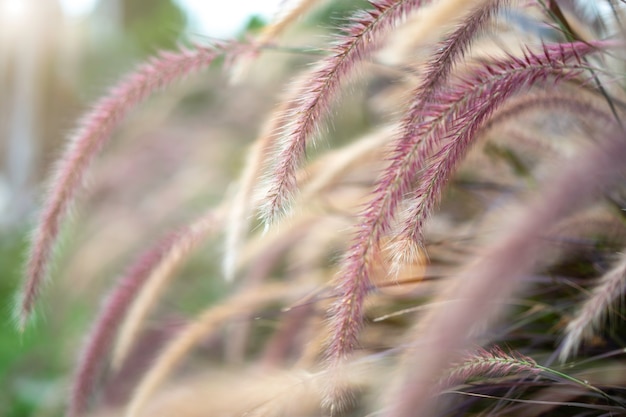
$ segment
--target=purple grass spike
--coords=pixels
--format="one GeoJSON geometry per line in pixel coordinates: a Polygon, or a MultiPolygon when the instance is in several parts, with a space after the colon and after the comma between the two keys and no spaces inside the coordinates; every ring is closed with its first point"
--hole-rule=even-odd
{"type": "Polygon", "coordinates": [[[72,136],[63,157],[58,161],[42,211],[33,234],[26,275],[16,312],[19,327],[23,330],[30,316],[43,283],[49,274],[50,263],[63,221],[67,215],[84,178],[91,161],[111,136],[112,132],[133,109],[152,94],[189,75],[207,67],[219,56],[234,46],[228,44],[221,44],[211,47],[196,47],[192,49],[184,49],[177,53],[165,52],[140,66],[114,87],[82,119],[77,130],[72,136]]]}
{"type": "MultiPolygon", "coordinates": [[[[362,220],[353,244],[343,262],[336,286],[339,294],[339,300],[332,306],[330,324],[331,341],[327,353],[332,367],[343,361],[356,346],[363,318],[363,304],[365,297],[371,286],[370,280],[371,266],[376,262],[378,246],[382,237],[390,229],[390,220],[394,215],[398,205],[412,182],[413,171],[401,171],[403,175],[396,175],[396,171],[413,167],[409,162],[400,160],[406,147],[399,145],[391,166],[376,187],[373,198],[362,215],[362,220]]],[[[460,27],[450,38],[456,41],[445,43],[440,53],[435,56],[429,65],[424,81],[416,91],[417,97],[409,112],[419,113],[422,105],[435,94],[432,90],[435,85],[445,81],[456,59],[462,56],[474,34],[482,27],[501,2],[493,1],[473,12],[469,16],[470,28],[460,27]],[[442,64],[445,68],[439,73],[436,68],[442,64]]],[[[404,130],[408,129],[408,121],[404,121],[404,130]]]]}
{"type": "Polygon", "coordinates": [[[95,388],[99,370],[102,366],[117,334],[120,326],[131,306],[147,283],[152,279],[154,273],[167,264],[172,262],[171,256],[190,251],[197,245],[202,242],[213,229],[217,215],[212,210],[197,221],[170,234],[145,251],[129,268],[126,273],[119,281],[104,303],[88,337],[78,362],[67,413],[71,417],[76,417],[84,415],[87,409],[89,399],[95,388]]]}
{"type": "Polygon", "coordinates": [[[626,256],[622,255],[620,260],[614,266],[614,267],[601,277],[598,283],[589,296],[582,305],[576,315],[568,324],[565,330],[565,336],[561,344],[559,358],[564,363],[568,358],[577,354],[580,345],[584,339],[590,339],[600,327],[603,319],[616,313],[613,304],[623,296],[626,290],[626,256]]]}
{"type": "Polygon", "coordinates": [[[360,63],[366,60],[379,48],[388,32],[411,11],[413,11],[429,0],[371,0],[372,9],[359,12],[353,16],[345,30],[345,34],[335,45],[330,56],[324,59],[309,73],[295,83],[290,97],[295,104],[279,117],[285,122],[276,134],[279,138],[276,159],[267,176],[268,190],[261,208],[261,218],[267,224],[275,220],[286,208],[296,190],[296,169],[306,150],[307,142],[318,130],[322,119],[329,111],[333,100],[341,85],[351,78],[358,68],[360,63]]]}
{"type": "MultiPolygon", "coordinates": [[[[422,241],[424,223],[441,195],[443,188],[451,174],[467,152],[477,133],[497,109],[516,93],[532,84],[553,80],[555,83],[581,75],[586,70],[580,59],[598,50],[595,45],[586,43],[545,45],[542,54],[526,53],[524,59],[511,57],[477,69],[460,83],[440,92],[437,102],[442,111],[436,117],[444,122],[441,130],[438,134],[425,137],[428,142],[443,144],[426,165],[408,211],[408,220],[399,238],[419,245],[422,241]]],[[[419,160],[426,161],[425,151],[419,160]]]]}
{"type": "Polygon", "coordinates": [[[440,44],[438,51],[427,64],[423,81],[411,94],[412,100],[410,108],[404,119],[404,129],[411,129],[415,122],[422,119],[424,115],[423,108],[435,95],[438,90],[444,87],[456,62],[465,55],[476,35],[482,30],[497,11],[509,1],[507,0],[490,0],[484,5],[478,7],[468,15],[455,31],[440,44]]]}
{"type": "Polygon", "coordinates": [[[498,346],[495,346],[489,349],[479,348],[471,354],[469,354],[461,361],[456,365],[452,367],[448,375],[439,382],[440,389],[445,389],[473,378],[492,378],[511,374],[522,373],[534,375],[540,374],[541,370],[533,359],[529,357],[516,352],[511,352],[507,353],[498,346]]]}
{"type": "Polygon", "coordinates": [[[134,298],[154,268],[171,249],[179,237],[180,233],[172,233],[140,256],[127,272],[104,302],[101,312],[88,338],[79,360],[71,392],[71,397],[68,409],[68,417],[76,417],[84,415],[87,409],[89,399],[95,386],[97,374],[103,363],[103,359],[109,350],[115,337],[115,332],[134,298]]]}

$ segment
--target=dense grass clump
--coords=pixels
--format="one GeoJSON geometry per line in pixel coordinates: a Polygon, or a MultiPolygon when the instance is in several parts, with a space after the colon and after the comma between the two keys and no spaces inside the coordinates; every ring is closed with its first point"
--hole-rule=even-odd
{"type": "MultiPolygon", "coordinates": [[[[118,83],[84,115],[57,164],[31,242],[24,283],[15,311],[20,328],[26,327],[49,271],[58,238],[93,161],[132,111],[152,95],[197,72],[220,65],[239,84],[223,95],[224,109],[244,108],[256,76],[283,90],[264,125],[247,127],[256,133],[236,183],[204,209],[179,207],[198,219],[144,245],[141,254],[127,267],[106,297],[78,357],[67,408],[68,416],[104,415],[383,415],[393,417],[436,415],[617,415],[626,413],[626,387],[622,309],[625,285],[626,201],[621,196],[626,156],[624,57],[623,1],[407,0],[372,0],[355,4],[356,10],[314,51],[301,47],[309,36],[302,19],[334,5],[319,1],[301,0],[245,41],[221,41],[159,54],[118,83]],[[179,311],[174,331],[157,307],[178,293],[172,277],[190,274],[193,254],[208,243],[223,248],[223,296],[193,318],[179,311]],[[161,330],[159,344],[145,349],[154,360],[138,368],[137,356],[150,328],[161,330]],[[274,65],[274,72],[263,73],[269,55],[287,50],[301,61],[274,65]],[[134,375],[123,399],[112,403],[105,394],[127,374],[134,375]],[[202,359],[193,355],[195,348],[206,352],[202,359]]],[[[220,273],[208,267],[199,275],[218,281],[220,273]]],[[[161,200],[159,205],[174,207],[180,202],[161,200]]]]}

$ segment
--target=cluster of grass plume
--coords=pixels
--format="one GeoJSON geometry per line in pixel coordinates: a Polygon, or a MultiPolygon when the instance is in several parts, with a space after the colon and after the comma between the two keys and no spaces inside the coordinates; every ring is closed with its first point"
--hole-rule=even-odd
{"type": "MultiPolygon", "coordinates": [[[[240,178],[222,201],[204,209],[196,221],[150,244],[114,285],[89,331],[72,380],[66,415],[76,417],[99,413],[133,416],[156,414],[207,415],[230,412],[248,415],[382,415],[392,417],[439,415],[544,415],[546,407],[564,415],[625,414],[626,377],[606,371],[607,363],[624,371],[623,301],[626,276],[623,254],[626,199],[620,199],[626,156],[624,57],[624,2],[600,0],[594,9],[575,1],[455,0],[371,0],[347,17],[316,54],[308,54],[309,69],[284,68],[278,81],[284,91],[251,145],[240,178]],[[223,272],[230,294],[186,322],[164,345],[119,409],[108,411],[97,393],[132,363],[132,347],[141,341],[145,324],[192,253],[215,236],[224,241],[223,272]],[[361,88],[363,135],[347,140],[328,127],[347,110],[350,92],[361,88]],[[224,359],[168,378],[206,340],[218,340],[224,359]],[[187,387],[186,395],[169,395],[180,387],[187,387]],[[321,138],[329,149],[317,150],[321,138]],[[544,399],[558,390],[551,404],[544,399]]],[[[159,54],[118,83],[86,113],[57,164],[33,236],[23,287],[14,312],[22,331],[28,323],[50,269],[59,236],[91,164],[129,113],[152,95],[218,62],[239,84],[263,71],[255,62],[282,49],[295,51],[284,32],[297,33],[301,19],[328,5],[324,1],[302,0],[287,3],[275,21],[246,41],[222,41],[159,54]]]]}

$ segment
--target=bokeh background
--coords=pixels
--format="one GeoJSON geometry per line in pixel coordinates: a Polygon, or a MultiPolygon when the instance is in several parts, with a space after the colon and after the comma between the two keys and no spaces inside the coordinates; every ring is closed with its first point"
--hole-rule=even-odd
{"type": "MultiPolygon", "coordinates": [[[[341,3],[329,2],[284,36],[286,48],[265,53],[238,84],[231,84],[222,62],[150,98],[128,117],[92,165],[86,185],[68,223],[55,258],[52,279],[42,297],[34,324],[20,335],[12,319],[13,302],[21,279],[29,236],[56,161],[84,112],[125,74],[160,51],[228,38],[245,39],[266,24],[286,2],[279,0],[0,0],[0,417],[62,416],[77,353],[105,294],[131,260],[159,238],[194,219],[229,196],[245,160],[245,152],[256,137],[267,115],[280,99],[286,78],[320,56],[309,51],[326,41],[329,28],[336,27],[351,10],[364,4],[364,0],[341,3]]],[[[159,334],[170,322],[174,329],[192,314],[229,291],[219,274],[222,240],[216,236],[178,273],[179,279],[160,306],[158,330],[147,335],[140,361],[144,363],[166,337],[159,334]]],[[[344,114],[333,123],[339,138],[349,138],[366,127],[361,99],[358,94],[347,100],[344,114]]],[[[123,404],[133,383],[129,376],[124,384],[112,383],[108,391],[105,386],[102,401],[110,405],[123,404]]]]}
{"type": "MultiPolygon", "coordinates": [[[[55,159],[59,156],[80,115],[122,75],[158,51],[218,37],[244,36],[271,18],[280,1],[106,0],[0,0],[0,311],[0,416],[62,416],[70,372],[84,332],[109,285],[144,245],[198,215],[225,195],[228,183],[237,176],[246,144],[253,139],[261,116],[273,103],[271,64],[262,73],[226,92],[220,87],[227,82],[219,69],[201,74],[150,100],[130,117],[92,168],[88,189],[76,209],[55,267],[54,284],[49,285],[40,308],[39,322],[20,335],[11,320],[12,302],[21,277],[27,239],[55,159]]],[[[204,305],[213,294],[220,295],[219,280],[206,280],[218,254],[209,247],[184,275],[189,279],[179,290],[189,295],[165,305],[173,312],[194,309],[194,300],[204,305]]],[[[288,55],[283,59],[299,59],[288,55]]]]}

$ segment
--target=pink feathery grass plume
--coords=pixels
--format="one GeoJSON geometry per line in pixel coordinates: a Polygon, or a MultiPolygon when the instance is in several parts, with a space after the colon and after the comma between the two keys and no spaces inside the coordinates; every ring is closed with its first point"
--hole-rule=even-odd
{"type": "Polygon", "coordinates": [[[296,189],[296,169],[306,150],[308,140],[319,128],[322,119],[328,113],[333,100],[341,85],[351,78],[358,69],[360,63],[366,60],[380,47],[389,31],[410,12],[429,0],[370,0],[371,10],[357,12],[345,29],[345,33],[333,48],[330,56],[321,60],[311,72],[304,75],[294,86],[289,100],[294,102],[287,111],[277,116],[283,122],[280,130],[276,133],[279,137],[276,158],[269,170],[266,181],[268,190],[261,207],[261,217],[266,224],[271,223],[285,209],[296,189]]]}
{"type": "Polygon", "coordinates": [[[541,111],[549,109],[568,113],[580,118],[585,121],[596,123],[600,126],[610,126],[615,120],[609,109],[601,106],[598,100],[593,100],[590,94],[576,94],[566,91],[562,92],[549,90],[551,91],[535,92],[511,99],[507,105],[495,113],[484,125],[480,132],[485,132],[497,125],[502,124],[521,115],[526,112],[541,111]]]}
{"type": "Polygon", "coordinates": [[[480,348],[472,354],[467,356],[450,370],[447,376],[440,381],[439,388],[444,389],[475,378],[491,378],[520,373],[535,375],[539,374],[541,370],[533,359],[527,356],[514,352],[507,353],[497,346],[489,349],[480,348]]]}
{"type": "MultiPolygon", "coordinates": [[[[328,349],[328,355],[330,363],[338,363],[347,357],[357,344],[358,334],[362,324],[362,316],[363,302],[370,287],[371,266],[377,262],[377,253],[380,240],[389,228],[390,222],[403,195],[407,192],[415,174],[410,171],[406,174],[404,170],[414,168],[410,160],[401,161],[402,154],[407,148],[401,143],[397,148],[391,166],[378,184],[374,192],[375,196],[361,215],[363,219],[359,227],[353,244],[343,262],[336,286],[340,297],[331,309],[330,329],[331,337],[328,349]],[[402,170],[402,177],[395,170],[402,170]]],[[[481,7],[476,8],[466,19],[466,24],[460,26],[443,45],[428,65],[424,80],[415,91],[415,99],[403,124],[403,131],[409,130],[409,119],[415,117],[423,117],[421,109],[435,96],[434,89],[440,84],[445,82],[455,61],[463,55],[473,37],[485,24],[501,2],[491,1],[481,7]]]]}
{"type": "Polygon", "coordinates": [[[423,108],[435,96],[436,92],[445,87],[450,74],[456,62],[465,55],[473,40],[487,24],[500,8],[506,4],[508,0],[488,0],[486,4],[476,7],[460,24],[457,29],[440,44],[435,54],[426,65],[426,69],[421,83],[411,94],[411,105],[403,121],[403,127],[404,131],[411,130],[416,122],[424,117],[423,108]]]}
{"type": "MultiPolygon", "coordinates": [[[[410,141],[423,172],[420,177],[419,186],[412,197],[405,226],[397,239],[403,243],[400,247],[421,246],[424,222],[441,195],[442,190],[448,179],[465,155],[478,132],[497,109],[513,95],[535,84],[550,80],[555,83],[581,75],[587,69],[582,61],[583,57],[598,50],[596,44],[580,43],[545,45],[542,54],[527,52],[523,59],[512,57],[481,67],[458,83],[440,92],[434,101],[433,109],[424,109],[433,117],[432,124],[440,124],[438,128],[433,128],[430,121],[422,123],[418,128],[424,135],[416,136],[410,141]],[[441,145],[439,150],[426,161],[429,155],[428,143],[441,145]]],[[[402,253],[396,255],[402,257],[402,253]]]]}
{"type": "Polygon", "coordinates": [[[205,68],[231,47],[227,44],[208,47],[197,47],[176,52],[163,52],[127,76],[94,106],[82,119],[77,130],[71,138],[64,154],[57,164],[42,211],[33,234],[27,269],[26,277],[17,307],[16,315],[21,329],[25,327],[44,280],[49,274],[49,267],[55,244],[58,239],[60,228],[85,177],[85,173],[94,157],[110,137],[113,131],[129,113],[133,109],[152,94],[189,75],[205,68]]]}
{"type": "Polygon", "coordinates": [[[576,158],[560,165],[558,172],[517,218],[510,221],[510,225],[499,238],[482,252],[481,256],[469,265],[449,282],[440,295],[441,299],[453,301],[443,306],[437,303],[418,323],[414,336],[415,341],[402,367],[403,371],[401,382],[394,391],[389,401],[390,405],[385,415],[390,417],[427,416],[432,414],[434,401],[433,381],[456,360],[459,352],[475,342],[479,335],[478,329],[497,318],[510,298],[522,285],[525,277],[540,256],[544,244],[543,233],[564,217],[602,193],[624,175],[623,161],[626,156],[626,141],[623,132],[609,134],[607,138],[582,151],[576,158]]]}
{"type": "Polygon", "coordinates": [[[99,371],[103,365],[107,355],[115,339],[118,329],[132,304],[147,282],[159,268],[163,268],[163,263],[172,264],[172,254],[176,255],[188,252],[200,242],[214,227],[215,220],[212,212],[199,220],[176,232],[171,233],[141,255],[117,284],[104,303],[88,337],[79,359],[72,387],[68,410],[68,416],[73,417],[84,415],[87,410],[89,400],[95,387],[99,371]]]}
{"type": "Polygon", "coordinates": [[[626,289],[626,255],[622,255],[620,261],[600,279],[600,281],[586,301],[585,301],[573,320],[567,326],[565,332],[565,337],[560,348],[559,359],[564,362],[567,358],[576,354],[581,343],[585,338],[589,338],[600,325],[602,320],[611,312],[612,304],[616,300],[620,300],[626,289]]]}
{"type": "Polygon", "coordinates": [[[94,388],[98,370],[102,365],[103,359],[108,351],[114,339],[117,326],[124,316],[129,305],[154,267],[171,247],[177,236],[172,234],[144,253],[130,269],[104,303],[101,314],[94,327],[80,358],[72,390],[68,411],[68,416],[73,417],[83,415],[87,408],[89,398],[94,388]]]}

